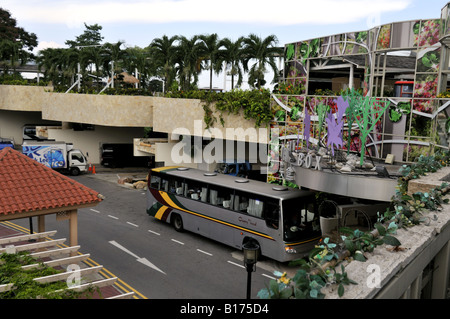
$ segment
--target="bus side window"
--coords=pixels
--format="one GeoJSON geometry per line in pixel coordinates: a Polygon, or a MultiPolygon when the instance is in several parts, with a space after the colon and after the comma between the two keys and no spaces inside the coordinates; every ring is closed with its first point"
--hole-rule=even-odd
{"type": "Polygon", "coordinates": [[[263,217],[263,211],[265,204],[264,202],[259,199],[255,199],[249,198],[249,201],[247,209],[247,213],[250,215],[261,218],[263,217]]]}
{"type": "Polygon", "coordinates": [[[172,177],[169,181],[169,192],[172,193],[179,195],[181,195],[183,194],[182,185],[182,181],[178,179],[176,179],[172,177]]]}
{"type": "Polygon", "coordinates": [[[161,182],[160,186],[160,190],[167,192],[168,192],[169,187],[168,182],[166,179],[162,179],[161,182]]]}
{"type": "Polygon", "coordinates": [[[153,176],[151,176],[150,187],[153,188],[158,189],[160,188],[161,178],[158,176],[151,175],[153,176]]]}
{"type": "Polygon", "coordinates": [[[245,193],[236,191],[233,198],[233,210],[243,213],[247,213],[247,209],[249,204],[248,196],[245,193]]]}
{"type": "Polygon", "coordinates": [[[215,186],[212,186],[209,191],[210,191],[209,196],[209,203],[213,205],[230,209],[231,207],[232,209],[231,202],[232,194],[233,190],[215,186]]]}
{"type": "Polygon", "coordinates": [[[266,203],[264,213],[264,217],[266,221],[267,226],[272,228],[279,229],[280,209],[279,202],[275,201],[268,200],[266,203]]]}
{"type": "Polygon", "coordinates": [[[198,182],[192,181],[186,181],[186,185],[185,186],[187,189],[187,198],[190,198],[196,200],[200,200],[204,202],[207,202],[208,194],[208,189],[207,185],[198,182]]]}

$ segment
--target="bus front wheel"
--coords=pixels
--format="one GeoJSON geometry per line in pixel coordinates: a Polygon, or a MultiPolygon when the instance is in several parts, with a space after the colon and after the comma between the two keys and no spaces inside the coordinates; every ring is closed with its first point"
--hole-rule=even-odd
{"type": "Polygon", "coordinates": [[[174,214],[172,217],[172,224],[175,230],[179,232],[183,231],[183,221],[181,216],[177,214],[174,214]]]}

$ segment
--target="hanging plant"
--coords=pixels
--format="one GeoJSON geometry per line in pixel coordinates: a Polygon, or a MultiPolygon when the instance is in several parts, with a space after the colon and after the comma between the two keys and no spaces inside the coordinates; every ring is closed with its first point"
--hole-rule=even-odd
{"type": "Polygon", "coordinates": [[[408,102],[398,102],[397,106],[393,104],[389,106],[389,118],[392,122],[396,123],[399,122],[403,114],[407,115],[410,114],[411,110],[411,104],[408,102]]]}

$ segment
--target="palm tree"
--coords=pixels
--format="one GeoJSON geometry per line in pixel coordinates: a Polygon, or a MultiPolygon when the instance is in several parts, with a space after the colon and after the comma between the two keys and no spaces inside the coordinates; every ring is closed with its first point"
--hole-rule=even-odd
{"type": "Polygon", "coordinates": [[[119,47],[125,42],[119,41],[115,43],[105,43],[103,46],[103,61],[102,59],[103,65],[103,71],[104,75],[111,75],[111,79],[113,81],[113,77],[115,73],[119,73],[123,71],[119,63],[122,62],[126,52],[119,47]],[[109,65],[112,61],[113,65],[113,70],[112,70],[114,74],[111,74],[110,71],[109,65]]]}
{"type": "Polygon", "coordinates": [[[40,50],[37,59],[38,67],[40,72],[44,67],[44,78],[53,82],[54,85],[62,85],[73,84],[73,77],[77,72],[77,65],[79,61],[79,50],[74,48],[67,49],[59,48],[46,48],[48,49],[40,50]]]}
{"type": "Polygon", "coordinates": [[[205,54],[204,46],[200,40],[199,42],[199,36],[196,35],[189,39],[183,36],[179,37],[179,45],[177,46],[176,63],[178,64],[177,69],[181,87],[185,90],[190,90],[198,81],[198,75],[201,70],[201,66],[202,58],[205,54]],[[193,79],[191,84],[192,77],[193,79]]]}
{"type": "Polygon", "coordinates": [[[213,70],[217,74],[219,74],[222,68],[219,58],[219,49],[220,45],[219,44],[218,35],[215,33],[210,35],[200,35],[199,38],[203,41],[204,47],[203,49],[206,55],[205,59],[209,60],[210,80],[210,91],[212,89],[213,70]]]}
{"type": "Polygon", "coordinates": [[[266,67],[267,63],[272,69],[275,75],[273,82],[274,82],[278,73],[278,69],[275,62],[275,58],[283,53],[283,48],[274,46],[279,42],[275,35],[270,35],[263,39],[254,34],[251,34],[243,40],[244,47],[243,48],[243,61],[244,69],[249,75],[249,84],[252,86],[256,86],[259,90],[265,82],[264,75],[267,71],[266,67]],[[256,60],[254,64],[250,68],[248,68],[250,60],[256,60]]]}
{"type": "Polygon", "coordinates": [[[175,76],[175,70],[174,63],[175,65],[176,47],[173,43],[179,39],[179,36],[168,37],[165,35],[161,38],[154,39],[151,43],[147,48],[157,68],[161,70],[159,74],[163,73],[163,78],[165,82],[165,87],[169,87],[173,80],[175,76]]]}
{"type": "Polygon", "coordinates": [[[123,65],[126,70],[131,74],[137,69],[140,75],[135,77],[139,78],[141,87],[147,87],[147,80],[151,75],[156,73],[156,67],[153,60],[149,58],[150,54],[148,49],[143,49],[139,47],[135,46],[136,47],[130,47],[125,49],[124,61],[123,65]]]}
{"type": "Polygon", "coordinates": [[[227,67],[230,67],[231,83],[231,89],[234,89],[234,77],[238,76],[237,84],[239,87],[242,83],[243,78],[243,74],[242,69],[240,65],[242,60],[242,43],[244,38],[240,37],[234,42],[228,38],[222,39],[219,43],[219,58],[218,64],[222,64],[224,61],[227,65],[224,71],[226,72],[227,67]]]}
{"type": "Polygon", "coordinates": [[[62,77],[61,81],[64,83],[67,79],[68,84],[71,85],[74,83],[74,77],[78,72],[78,65],[80,62],[80,51],[75,48],[71,48],[67,49],[62,49],[59,58],[59,66],[61,70],[62,77]]]}
{"type": "Polygon", "coordinates": [[[104,57],[104,50],[99,46],[93,46],[91,47],[87,47],[81,48],[80,53],[80,61],[82,66],[82,70],[84,70],[88,67],[90,67],[90,73],[93,73],[92,68],[92,64],[95,68],[96,80],[97,84],[99,79],[101,75],[101,67],[103,63],[104,57]]]}

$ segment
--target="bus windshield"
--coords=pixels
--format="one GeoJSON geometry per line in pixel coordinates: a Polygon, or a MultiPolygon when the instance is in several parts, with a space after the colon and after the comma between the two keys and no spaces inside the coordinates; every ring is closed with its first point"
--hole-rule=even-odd
{"type": "Polygon", "coordinates": [[[284,200],[282,201],[283,215],[283,230],[284,240],[287,242],[299,241],[307,237],[316,235],[320,232],[319,215],[314,204],[314,198],[303,197],[301,198],[296,198],[284,200]]]}

